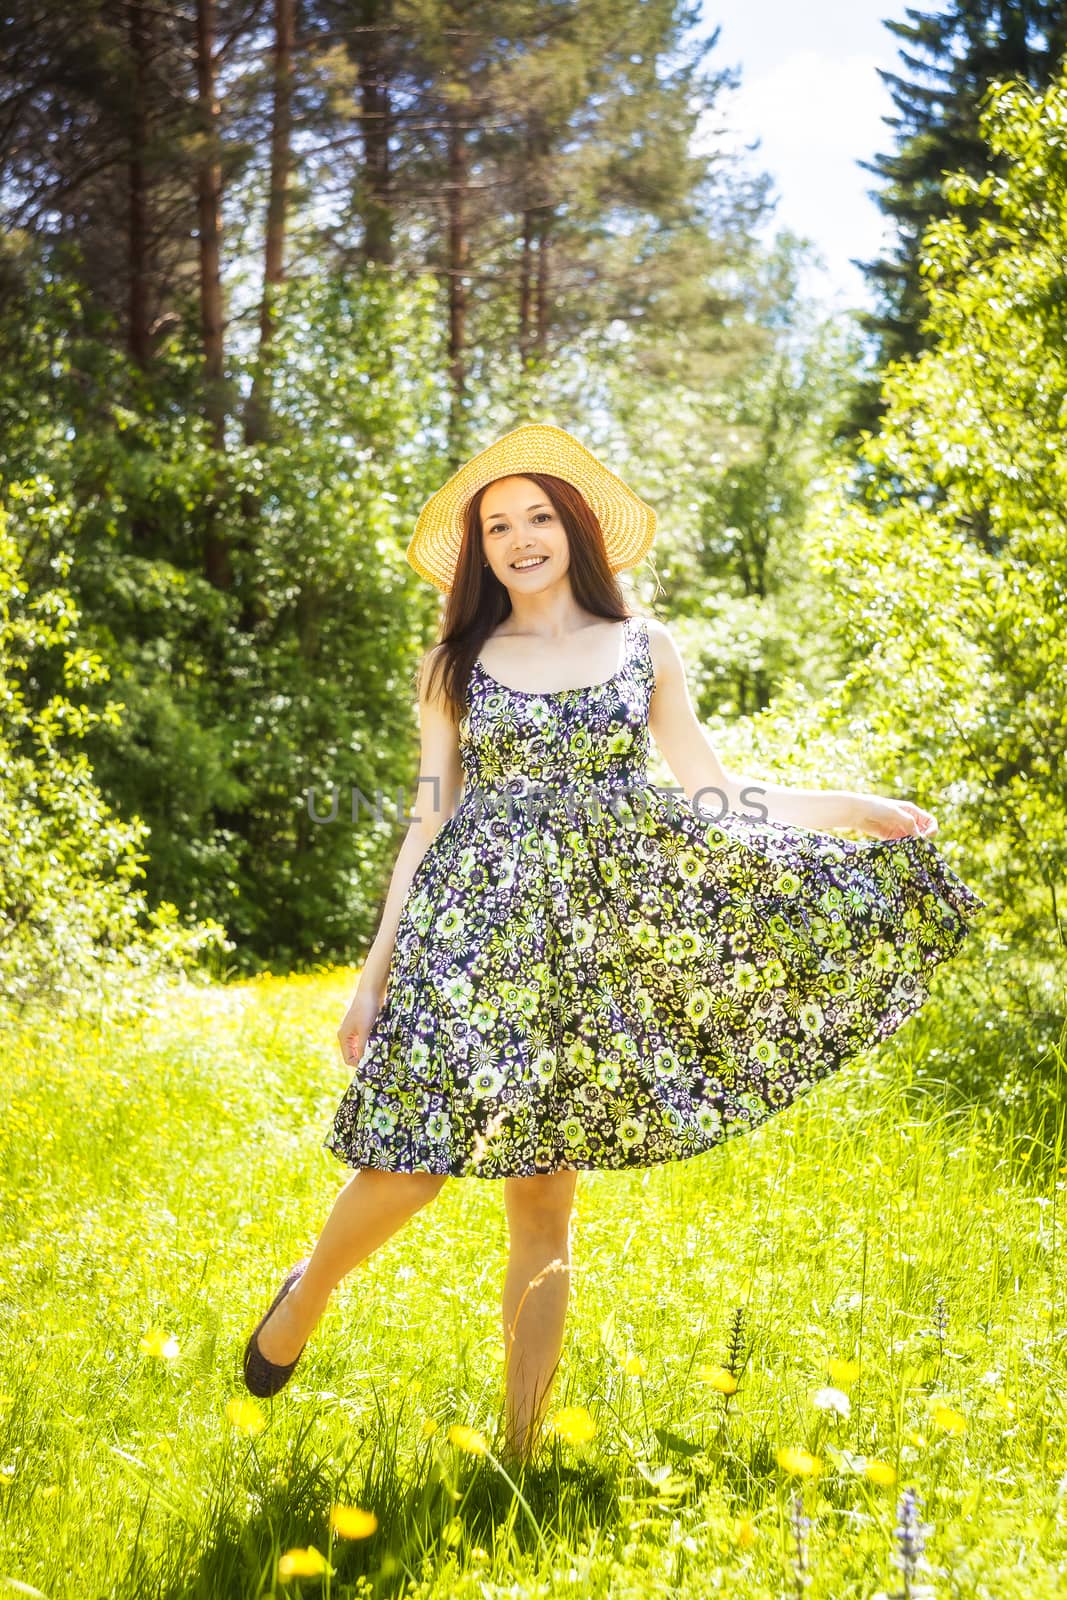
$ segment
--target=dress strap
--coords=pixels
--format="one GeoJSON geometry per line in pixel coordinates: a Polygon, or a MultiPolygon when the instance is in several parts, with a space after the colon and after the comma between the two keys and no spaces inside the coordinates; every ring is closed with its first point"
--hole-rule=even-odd
{"type": "Polygon", "coordinates": [[[630,614],[627,621],[626,665],[640,668],[648,680],[654,680],[654,672],[652,664],[648,632],[647,618],[640,614],[630,614]]]}

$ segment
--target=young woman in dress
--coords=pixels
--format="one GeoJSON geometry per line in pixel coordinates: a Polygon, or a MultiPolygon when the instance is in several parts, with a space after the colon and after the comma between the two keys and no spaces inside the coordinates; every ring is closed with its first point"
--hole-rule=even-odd
{"type": "Polygon", "coordinates": [[[378,930],[337,1037],[353,1078],[323,1144],[356,1170],[337,1197],[311,1255],[292,1268],[245,1347],[245,1380],[254,1394],[276,1394],[289,1379],[337,1284],[438,1193],[449,1176],[503,1177],[510,1250],[501,1300],[507,1363],[502,1455],[527,1461],[535,1449],[559,1361],[570,1286],[570,1217],[579,1169],[634,1167],[697,1154],[773,1115],[861,1050],[886,1037],[926,1001],[925,976],[957,950],[983,901],[954,875],[931,842],[936,820],[911,800],[769,784],[726,770],[698,723],[670,628],[631,612],[614,574],[641,561],[654,540],[655,513],[573,436],[549,425],[525,424],[472,458],[425,505],[407,554],[414,567],[448,596],[441,642],[423,657],[417,680],[422,760],[414,816],[396,862],[378,930]],[[648,734],[652,734],[685,799],[647,784],[648,734]],[[841,840],[834,830],[863,834],[880,845],[841,840]]]}

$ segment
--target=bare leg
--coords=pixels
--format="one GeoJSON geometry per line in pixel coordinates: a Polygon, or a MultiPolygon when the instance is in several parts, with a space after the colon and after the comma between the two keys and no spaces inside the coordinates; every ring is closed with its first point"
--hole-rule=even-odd
{"type": "Polygon", "coordinates": [[[548,1174],[504,1179],[505,1202],[510,1238],[509,1262],[504,1285],[502,1309],[505,1346],[506,1406],[505,1455],[521,1462],[532,1458],[561,1352],[570,1283],[570,1216],[577,1177],[575,1170],[548,1174]]]}
{"type": "Polygon", "coordinates": [[[257,1341],[264,1358],[280,1365],[293,1360],[315,1328],[337,1284],[438,1193],[448,1176],[423,1173],[398,1173],[360,1167],[339,1192],[303,1274],[269,1318],[257,1341]]]}

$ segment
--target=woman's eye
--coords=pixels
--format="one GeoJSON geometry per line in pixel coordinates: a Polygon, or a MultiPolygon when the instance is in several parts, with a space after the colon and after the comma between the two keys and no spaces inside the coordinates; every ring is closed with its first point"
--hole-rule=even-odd
{"type": "MultiPolygon", "coordinates": [[[[506,525],[502,524],[495,524],[490,527],[488,531],[492,534],[499,532],[506,531],[506,525]]],[[[545,512],[538,512],[534,518],[535,522],[543,518],[547,520],[551,520],[551,513],[545,512]]]]}

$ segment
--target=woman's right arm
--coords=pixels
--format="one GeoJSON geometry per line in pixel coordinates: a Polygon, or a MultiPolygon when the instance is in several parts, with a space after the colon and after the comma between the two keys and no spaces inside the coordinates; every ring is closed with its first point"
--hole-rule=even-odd
{"type": "Polygon", "coordinates": [[[384,997],[397,928],[412,878],[439,829],[452,814],[458,801],[462,777],[457,724],[437,689],[431,699],[427,684],[429,667],[435,651],[425,654],[419,668],[418,707],[421,747],[419,780],[413,815],[395,863],[377,932],[364,962],[356,991],[338,1035],[346,1062],[355,1064],[384,997]]]}

